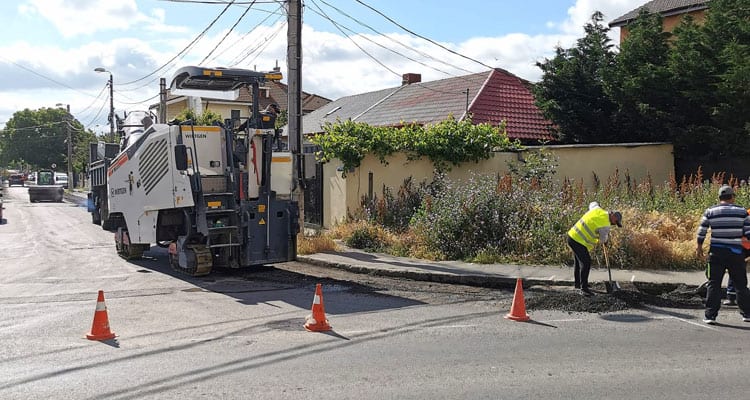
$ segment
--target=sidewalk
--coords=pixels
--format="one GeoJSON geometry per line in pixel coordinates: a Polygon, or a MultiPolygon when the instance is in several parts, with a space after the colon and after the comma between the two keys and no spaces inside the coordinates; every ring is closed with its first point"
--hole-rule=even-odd
{"type": "MultiPolygon", "coordinates": [[[[507,264],[479,264],[456,261],[444,261],[438,262],[394,256],[377,253],[369,253],[339,244],[340,251],[329,253],[318,253],[307,255],[298,255],[297,260],[324,267],[345,269],[354,272],[452,284],[463,284],[475,286],[498,287],[513,287],[517,278],[523,278],[525,283],[532,285],[550,285],[573,286],[573,267],[565,266],[519,265],[507,264]]],[[[703,271],[684,272],[662,271],[626,270],[616,268],[611,270],[612,280],[622,284],[627,282],[647,285],[682,284],[698,286],[707,281],[703,271]]],[[[607,268],[593,266],[588,280],[592,283],[608,281],[607,268]]],[[[85,206],[87,193],[78,188],[76,191],[66,191],[66,198],[85,206]]]]}
{"type": "MultiPolygon", "coordinates": [[[[376,253],[367,253],[363,251],[340,246],[341,250],[336,252],[301,255],[297,257],[299,261],[321,266],[345,269],[355,272],[437,282],[492,287],[513,287],[517,278],[523,278],[525,283],[533,285],[552,285],[573,286],[573,268],[566,266],[518,265],[506,264],[479,264],[456,261],[444,261],[438,262],[399,257],[376,253]]],[[[698,286],[705,282],[706,278],[703,271],[685,272],[661,271],[651,271],[612,269],[612,280],[622,284],[627,282],[648,285],[679,284],[698,286]]],[[[608,281],[607,268],[597,268],[593,266],[588,280],[593,283],[608,281]]]]}

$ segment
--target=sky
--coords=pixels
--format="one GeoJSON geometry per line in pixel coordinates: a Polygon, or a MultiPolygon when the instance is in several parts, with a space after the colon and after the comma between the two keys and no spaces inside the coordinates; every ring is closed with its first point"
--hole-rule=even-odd
{"type": "MultiPolygon", "coordinates": [[[[278,66],[286,77],[287,28],[284,1],[260,0],[6,0],[0,2],[0,129],[16,111],[63,105],[85,126],[97,132],[108,132],[109,90],[106,84],[112,74],[115,113],[145,109],[158,102],[159,78],[165,78],[168,85],[175,70],[188,65],[241,68],[268,71],[278,66]],[[95,72],[94,68],[104,68],[107,72],[95,72]]],[[[648,2],[641,0],[304,0],[302,42],[302,90],[332,99],[400,85],[403,73],[420,73],[424,82],[486,71],[488,67],[504,69],[534,83],[542,77],[536,63],[554,56],[555,47],[571,48],[584,35],[583,28],[596,10],[602,12],[606,23],[648,2]]],[[[618,44],[619,27],[610,32],[614,44],[618,44]]]]}

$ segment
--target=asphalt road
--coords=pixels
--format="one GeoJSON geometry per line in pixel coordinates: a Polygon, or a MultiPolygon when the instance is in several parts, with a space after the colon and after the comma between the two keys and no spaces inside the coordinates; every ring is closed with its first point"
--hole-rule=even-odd
{"type": "Polygon", "coordinates": [[[218,272],[203,278],[188,278],[171,273],[163,251],[155,247],[144,260],[129,263],[115,255],[112,234],[92,225],[84,208],[68,203],[29,203],[25,188],[6,188],[5,224],[0,225],[0,393],[1,399],[313,399],[482,399],[547,398],[572,399],[632,399],[739,398],[746,395],[749,324],[741,322],[735,311],[722,310],[724,324],[710,327],[698,322],[701,311],[657,308],[602,314],[537,311],[527,323],[506,320],[511,292],[392,280],[334,272],[297,263],[245,273],[218,272]],[[317,282],[324,282],[324,308],[334,331],[311,334],[302,328],[317,282]],[[105,292],[108,321],[117,339],[101,342],[84,338],[92,325],[98,289],[105,292]]]}

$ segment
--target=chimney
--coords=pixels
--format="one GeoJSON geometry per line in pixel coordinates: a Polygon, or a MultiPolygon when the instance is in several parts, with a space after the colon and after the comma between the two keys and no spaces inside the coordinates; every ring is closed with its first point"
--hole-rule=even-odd
{"type": "Polygon", "coordinates": [[[278,64],[278,60],[276,60],[276,65],[273,69],[274,72],[280,72],[281,70],[278,64]]]}
{"type": "Polygon", "coordinates": [[[402,85],[407,85],[421,82],[421,74],[413,73],[407,73],[402,75],[402,85]]]}

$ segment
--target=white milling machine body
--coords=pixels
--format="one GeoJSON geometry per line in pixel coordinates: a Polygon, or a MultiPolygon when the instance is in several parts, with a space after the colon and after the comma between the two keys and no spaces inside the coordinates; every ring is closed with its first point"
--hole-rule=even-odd
{"type": "Polygon", "coordinates": [[[296,259],[296,237],[299,230],[299,211],[297,202],[292,200],[294,175],[291,152],[274,152],[276,136],[275,115],[259,112],[259,84],[271,79],[281,79],[280,72],[268,73],[239,69],[211,69],[199,67],[184,67],[175,74],[171,85],[172,89],[187,89],[232,91],[246,85],[250,90],[253,100],[252,115],[244,122],[229,120],[214,126],[193,126],[192,121],[170,124],[144,124],[144,133],[132,137],[123,150],[107,164],[107,219],[103,218],[101,210],[92,209],[92,215],[99,216],[102,224],[114,230],[118,254],[126,258],[137,258],[153,244],[169,248],[170,265],[176,270],[195,276],[208,274],[212,267],[241,268],[296,259]]]}

